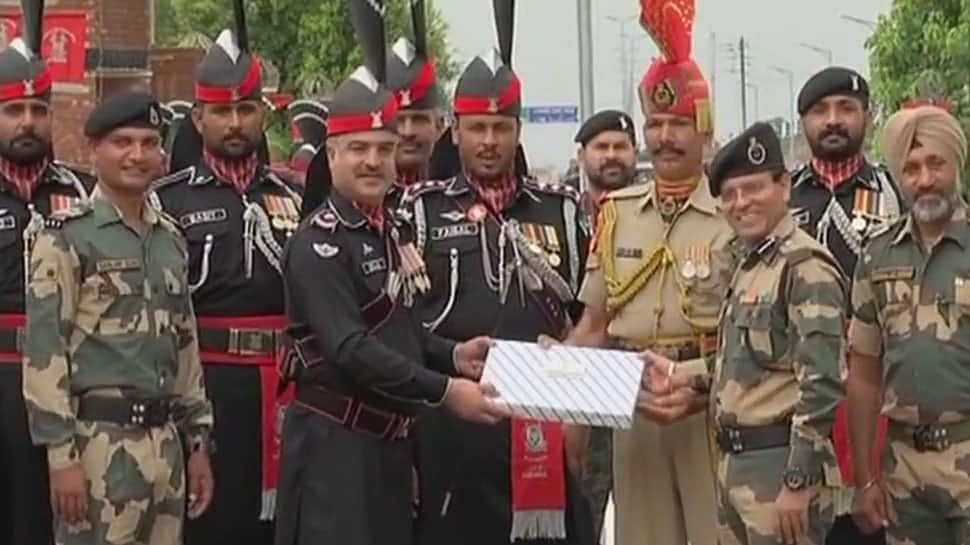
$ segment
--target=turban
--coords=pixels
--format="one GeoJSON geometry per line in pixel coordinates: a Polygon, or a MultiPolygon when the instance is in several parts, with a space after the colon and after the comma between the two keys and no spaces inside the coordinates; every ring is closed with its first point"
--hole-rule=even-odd
{"type": "Polygon", "coordinates": [[[667,113],[694,118],[698,132],[709,134],[713,133],[713,120],[709,86],[692,56],[692,35],[695,16],[695,0],[640,0],[641,8],[640,23],[659,48],[662,57],[653,62],[640,83],[639,91],[642,104],[649,113],[667,113]]]}
{"type": "Polygon", "coordinates": [[[902,168],[906,158],[916,142],[937,152],[956,167],[958,174],[966,167],[968,142],[959,122],[945,110],[934,106],[920,106],[915,108],[903,109],[891,116],[885,125],[882,140],[882,149],[891,172],[897,180],[901,179],[902,168]]]}

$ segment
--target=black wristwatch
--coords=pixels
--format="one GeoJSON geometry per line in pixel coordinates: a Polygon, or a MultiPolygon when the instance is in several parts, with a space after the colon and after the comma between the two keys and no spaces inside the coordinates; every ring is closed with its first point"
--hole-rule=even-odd
{"type": "Polygon", "coordinates": [[[786,469],[782,475],[782,481],[784,486],[788,489],[795,492],[803,490],[808,484],[809,479],[806,473],[801,468],[796,467],[786,469]]]}

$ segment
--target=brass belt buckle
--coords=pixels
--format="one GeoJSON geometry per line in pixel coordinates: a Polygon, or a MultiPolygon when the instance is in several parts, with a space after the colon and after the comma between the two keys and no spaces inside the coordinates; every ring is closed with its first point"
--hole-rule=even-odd
{"type": "Polygon", "coordinates": [[[913,443],[917,451],[924,452],[929,451],[942,452],[949,448],[950,444],[948,436],[948,432],[946,428],[932,425],[922,425],[917,427],[913,433],[913,443]]]}
{"type": "Polygon", "coordinates": [[[228,352],[239,355],[259,355],[273,353],[275,334],[264,330],[255,329],[231,328],[229,331],[228,352]]]}

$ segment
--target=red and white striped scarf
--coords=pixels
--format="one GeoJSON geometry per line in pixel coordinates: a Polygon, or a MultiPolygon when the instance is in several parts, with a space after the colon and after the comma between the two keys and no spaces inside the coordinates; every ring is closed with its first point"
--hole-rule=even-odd
{"type": "Polygon", "coordinates": [[[367,219],[368,223],[372,226],[379,232],[383,232],[385,219],[383,206],[375,206],[354,202],[355,205],[367,219]]]}
{"type": "Polygon", "coordinates": [[[45,157],[43,160],[27,164],[21,164],[12,162],[5,158],[0,157],[0,174],[12,185],[15,190],[25,202],[32,202],[34,192],[42,179],[44,173],[49,164],[49,160],[45,157]]]}
{"type": "Polygon", "coordinates": [[[493,214],[501,214],[511,203],[515,198],[518,192],[519,186],[517,177],[510,173],[497,180],[484,181],[477,179],[470,174],[465,174],[471,186],[493,214]]]}
{"type": "Polygon", "coordinates": [[[245,159],[236,161],[228,161],[217,157],[205,149],[203,155],[203,160],[219,180],[226,182],[233,186],[240,195],[245,194],[257,175],[260,166],[258,156],[255,152],[245,159]]]}
{"type": "Polygon", "coordinates": [[[864,157],[860,154],[842,161],[828,161],[818,158],[812,158],[811,165],[825,186],[834,191],[845,182],[851,179],[861,170],[864,165],[864,157]]]}

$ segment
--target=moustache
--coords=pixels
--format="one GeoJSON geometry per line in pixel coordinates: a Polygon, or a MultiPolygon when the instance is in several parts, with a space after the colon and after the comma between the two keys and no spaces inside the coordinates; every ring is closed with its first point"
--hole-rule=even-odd
{"type": "Polygon", "coordinates": [[[611,168],[617,168],[622,170],[626,170],[626,166],[621,162],[617,160],[610,160],[603,163],[600,167],[600,171],[604,171],[611,168]]]}
{"type": "Polygon", "coordinates": [[[24,134],[11,139],[10,144],[13,146],[23,143],[38,144],[44,141],[34,133],[31,131],[24,134]]]}
{"type": "Polygon", "coordinates": [[[662,143],[651,150],[655,156],[666,152],[668,152],[683,156],[685,152],[677,147],[673,144],[669,143],[662,143]]]}
{"type": "Polygon", "coordinates": [[[231,141],[236,140],[242,141],[246,143],[251,143],[250,139],[246,135],[242,133],[232,133],[223,138],[223,142],[227,142],[231,141]]]}
{"type": "Polygon", "coordinates": [[[848,131],[842,127],[832,127],[827,129],[821,133],[820,138],[823,139],[827,138],[830,136],[839,136],[848,139],[849,135],[848,131]]]}

